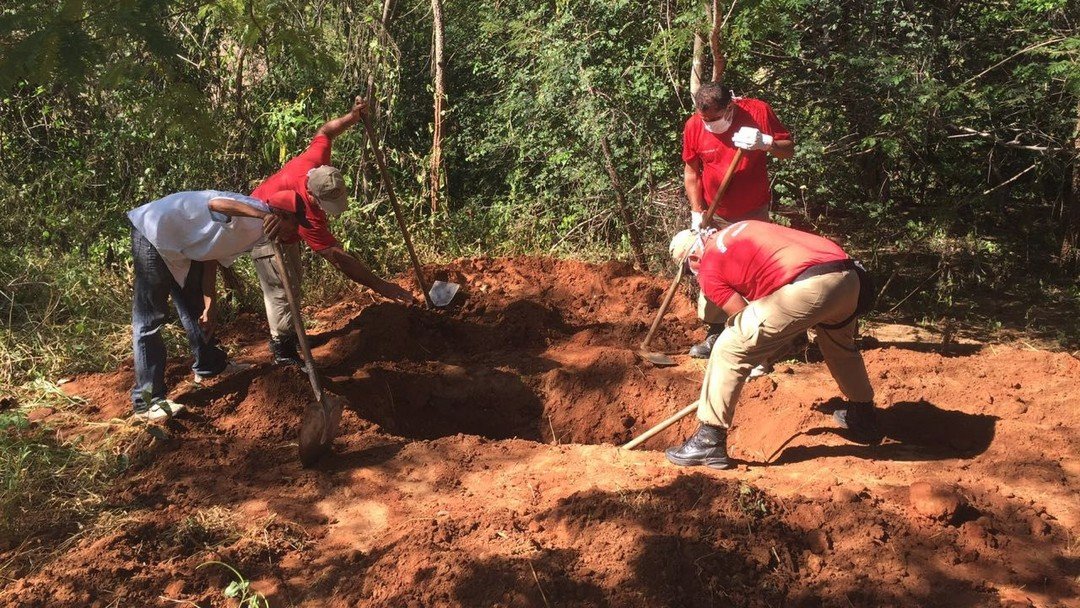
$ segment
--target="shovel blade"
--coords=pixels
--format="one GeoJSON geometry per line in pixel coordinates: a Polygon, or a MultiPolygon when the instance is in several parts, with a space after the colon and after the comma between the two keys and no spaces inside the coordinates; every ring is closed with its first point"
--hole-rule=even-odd
{"type": "Polygon", "coordinates": [[[429,290],[429,297],[434,306],[440,308],[444,307],[450,304],[460,289],[460,285],[455,283],[439,280],[435,280],[432,284],[429,290]]]}
{"type": "Polygon", "coordinates": [[[345,402],[343,398],[332,394],[324,393],[322,403],[313,401],[306,404],[301,423],[299,434],[299,456],[303,466],[311,466],[321,458],[329,450],[335,436],[345,402]]]}
{"type": "Polygon", "coordinates": [[[667,355],[661,353],[642,350],[638,350],[636,353],[639,357],[659,367],[666,367],[675,366],[678,364],[667,355]]]}

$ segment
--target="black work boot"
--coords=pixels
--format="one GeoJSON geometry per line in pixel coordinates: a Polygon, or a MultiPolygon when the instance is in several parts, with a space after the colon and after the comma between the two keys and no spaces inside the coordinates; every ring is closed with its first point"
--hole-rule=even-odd
{"type": "Polygon", "coordinates": [[[848,431],[844,437],[861,444],[875,445],[881,442],[884,436],[878,425],[876,410],[872,403],[860,402],[854,402],[849,404],[848,408],[834,411],[833,415],[834,419],[840,426],[848,431]]]}
{"type": "Polygon", "coordinates": [[[724,324],[706,324],[707,330],[707,336],[702,342],[691,347],[689,351],[689,355],[694,358],[704,359],[708,359],[716,342],[724,328],[724,324]]]}
{"type": "Polygon", "coordinates": [[[701,424],[697,432],[682,445],[668,448],[665,453],[668,460],[674,464],[682,466],[693,466],[704,465],[717,469],[727,469],[733,466],[728,459],[726,448],[727,429],[705,424],[701,424]]]}
{"type": "Polygon", "coordinates": [[[281,335],[276,337],[272,337],[269,343],[269,346],[273,361],[275,365],[295,365],[300,367],[304,367],[304,362],[300,357],[297,350],[298,346],[298,337],[291,335],[281,335]]]}

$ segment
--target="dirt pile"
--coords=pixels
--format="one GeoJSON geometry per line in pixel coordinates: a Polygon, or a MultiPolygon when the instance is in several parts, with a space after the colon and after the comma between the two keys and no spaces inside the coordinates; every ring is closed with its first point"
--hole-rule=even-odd
{"type": "MultiPolygon", "coordinates": [[[[169,367],[174,396],[191,410],[167,426],[172,440],[146,440],[108,498],[112,507],[80,537],[43,563],[23,564],[0,592],[0,604],[27,606],[174,605],[173,600],[220,606],[229,571],[203,562],[222,560],[243,572],[274,606],[880,606],[1078,605],[1080,491],[1080,419],[1074,396],[1080,383],[1080,362],[1063,354],[973,344],[947,351],[884,329],[867,341],[866,359],[883,411],[887,442],[874,448],[851,444],[831,422],[838,392],[822,363],[788,362],[746,387],[729,444],[742,465],[732,472],[690,471],[669,466],[658,451],[693,431],[688,419],[631,453],[614,447],[696,399],[703,363],[680,356],[677,368],[655,369],[633,356],[663,293],[665,279],[637,274],[627,265],[516,258],[463,260],[437,270],[469,292],[457,308],[445,313],[348,300],[317,312],[312,342],[330,390],[350,400],[333,456],[309,471],[296,463],[296,425],[309,390],[300,371],[271,368],[257,319],[236,324],[230,346],[255,368],[210,387],[194,387],[182,360],[169,367]],[[944,516],[926,517],[921,482],[962,499],[944,516]]],[[[102,419],[125,414],[132,373],[126,369],[77,379],[66,387],[102,419]]],[[[678,354],[701,336],[690,298],[679,297],[656,346],[678,354]]]]}

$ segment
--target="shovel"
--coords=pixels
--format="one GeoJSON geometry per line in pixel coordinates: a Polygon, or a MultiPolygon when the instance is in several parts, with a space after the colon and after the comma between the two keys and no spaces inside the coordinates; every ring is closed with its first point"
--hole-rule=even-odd
{"type": "Polygon", "coordinates": [[[328,451],[336,433],[345,402],[344,398],[325,392],[322,388],[322,383],[316,371],[306,334],[296,293],[293,288],[293,281],[283,258],[280,246],[275,240],[273,246],[277,270],[285,289],[294,327],[305,363],[306,371],[316,400],[305,405],[299,432],[299,456],[303,466],[310,466],[328,451]]]}
{"type": "Polygon", "coordinates": [[[367,138],[371,145],[373,154],[389,198],[391,202],[397,223],[402,233],[419,287],[424,294],[426,304],[428,308],[441,308],[447,306],[454,298],[460,289],[460,285],[452,282],[438,280],[434,281],[429,289],[423,275],[420,263],[413,246],[410,235],[394,190],[391,178],[388,172],[384,157],[367,114],[363,113],[362,118],[367,138]]]}
{"type": "MultiPolygon", "coordinates": [[[[677,363],[666,354],[649,350],[649,346],[654,335],[676,292],[684,271],[686,259],[690,253],[689,249],[678,261],[678,268],[675,276],[661,304],[657,314],[647,334],[636,352],[639,357],[659,367],[673,366],[677,363]]],[[[703,219],[701,228],[706,228],[711,222],[717,208],[733,177],[735,171],[742,157],[743,149],[737,148],[720,185],[703,219]]]]}

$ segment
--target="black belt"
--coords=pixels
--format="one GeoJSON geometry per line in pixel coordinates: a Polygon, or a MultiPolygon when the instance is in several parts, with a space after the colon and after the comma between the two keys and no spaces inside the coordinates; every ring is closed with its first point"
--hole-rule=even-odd
{"type": "Polygon", "coordinates": [[[856,269],[856,261],[851,259],[840,260],[821,263],[811,266],[795,277],[791,282],[793,283],[821,275],[856,269]]]}

